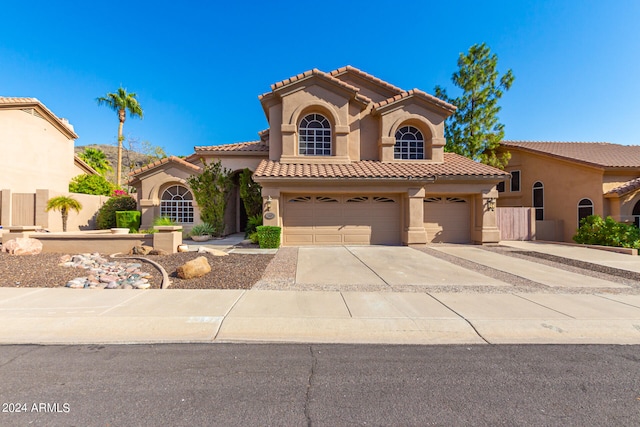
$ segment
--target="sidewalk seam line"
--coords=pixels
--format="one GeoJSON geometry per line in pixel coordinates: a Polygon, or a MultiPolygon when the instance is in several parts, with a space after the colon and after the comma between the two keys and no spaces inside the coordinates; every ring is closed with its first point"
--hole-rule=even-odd
{"type": "Polygon", "coordinates": [[[613,299],[607,297],[607,296],[599,294],[593,294],[591,295],[596,296],[606,300],[618,303],[635,308],[636,308],[640,309],[640,307],[636,305],[631,304],[626,302],[620,301],[613,299]]]}
{"type": "Polygon", "coordinates": [[[542,304],[524,297],[516,293],[511,294],[515,296],[532,303],[533,303],[546,309],[550,310],[568,317],[575,320],[578,319],[575,317],[570,315],[546,306],[542,304]]]}
{"type": "Polygon", "coordinates": [[[353,318],[353,316],[342,291],[339,291],[339,292],[347,310],[349,314],[350,318],[353,318]]]}
{"type": "Polygon", "coordinates": [[[494,345],[486,339],[476,328],[475,325],[473,325],[471,321],[466,318],[455,310],[428,292],[425,293],[448,309],[458,316],[462,319],[469,324],[469,325],[484,342],[490,345],[494,345]]]}
{"type": "Polygon", "coordinates": [[[136,298],[140,297],[139,296],[144,294],[144,289],[141,293],[140,290],[136,290],[136,295],[135,293],[132,297],[125,300],[121,302],[98,314],[98,316],[102,316],[107,313],[115,309],[120,307],[136,298]]]}
{"type": "Polygon", "coordinates": [[[393,289],[393,286],[390,284],[366,263],[361,259],[354,253],[353,253],[349,247],[345,245],[344,248],[350,253],[367,268],[374,274],[382,280],[382,282],[390,288],[393,289]]]}
{"type": "Polygon", "coordinates": [[[227,311],[227,312],[223,314],[222,319],[218,328],[212,339],[212,342],[216,340],[221,330],[226,319],[231,312],[236,306],[242,297],[246,294],[247,290],[243,290],[241,294],[227,311]]]}

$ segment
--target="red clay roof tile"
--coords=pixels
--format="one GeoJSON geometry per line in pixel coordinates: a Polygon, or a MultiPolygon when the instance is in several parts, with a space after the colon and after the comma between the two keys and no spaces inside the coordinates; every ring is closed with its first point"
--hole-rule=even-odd
{"type": "Polygon", "coordinates": [[[627,182],[620,186],[609,191],[604,195],[613,195],[622,196],[630,193],[640,188],[640,178],[636,178],[627,182]]]}
{"type": "Polygon", "coordinates": [[[509,173],[474,161],[459,155],[451,153],[444,153],[444,163],[383,162],[366,160],[344,164],[323,164],[283,163],[264,159],[256,169],[255,176],[267,178],[309,178],[313,179],[334,178],[368,178],[391,179],[463,177],[479,177],[506,178],[509,173]]]}
{"type": "Polygon", "coordinates": [[[269,152],[269,146],[265,144],[261,141],[251,141],[249,142],[242,142],[229,144],[206,146],[199,146],[193,147],[196,153],[205,151],[208,152],[269,152]]]}
{"type": "Polygon", "coordinates": [[[171,162],[177,163],[192,169],[197,172],[201,171],[201,168],[178,157],[174,156],[169,156],[144,166],[133,171],[129,173],[129,176],[133,176],[137,175],[141,173],[171,162]]]}
{"type": "Polygon", "coordinates": [[[411,89],[411,90],[403,92],[390,98],[374,104],[373,108],[377,109],[409,97],[414,96],[424,99],[428,102],[446,110],[452,113],[458,108],[442,100],[425,92],[418,89],[411,89]]]}
{"type": "Polygon", "coordinates": [[[404,90],[389,83],[380,79],[353,66],[348,65],[332,71],[329,74],[332,76],[339,76],[343,74],[351,72],[352,73],[360,76],[372,82],[389,90],[399,93],[404,92],[404,90]]]}
{"type": "Polygon", "coordinates": [[[628,146],[603,142],[566,142],[512,141],[502,141],[501,145],[507,149],[512,148],[519,149],[530,152],[539,153],[576,162],[600,167],[615,168],[636,168],[640,167],[640,146],[628,146]]]}

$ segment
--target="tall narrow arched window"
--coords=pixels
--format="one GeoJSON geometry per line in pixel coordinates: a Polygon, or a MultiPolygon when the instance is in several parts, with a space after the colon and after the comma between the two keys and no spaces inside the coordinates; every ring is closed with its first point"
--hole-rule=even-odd
{"type": "Polygon", "coordinates": [[[533,207],[535,208],[535,212],[536,220],[540,221],[544,220],[544,187],[542,183],[538,181],[534,183],[533,188],[533,207]]]}
{"type": "Polygon", "coordinates": [[[413,159],[425,159],[424,139],[422,133],[416,128],[412,126],[403,126],[396,131],[395,138],[396,140],[394,148],[394,159],[402,159],[406,160],[413,159]]]}
{"type": "Polygon", "coordinates": [[[299,127],[299,155],[331,156],[332,148],[332,140],[331,123],[322,115],[314,113],[306,116],[301,120],[299,127]]]}
{"type": "Polygon", "coordinates": [[[163,193],[161,198],[160,213],[161,216],[170,218],[177,223],[194,223],[194,218],[193,197],[191,192],[186,187],[179,185],[174,185],[167,188],[163,193]]]}
{"type": "Polygon", "coordinates": [[[578,228],[580,225],[580,221],[588,216],[593,215],[594,211],[594,206],[592,201],[588,198],[584,198],[579,201],[578,206],[578,228]]]}
{"type": "Polygon", "coordinates": [[[632,214],[634,218],[634,224],[638,227],[640,227],[640,201],[638,201],[634,206],[632,213],[632,214]]]}

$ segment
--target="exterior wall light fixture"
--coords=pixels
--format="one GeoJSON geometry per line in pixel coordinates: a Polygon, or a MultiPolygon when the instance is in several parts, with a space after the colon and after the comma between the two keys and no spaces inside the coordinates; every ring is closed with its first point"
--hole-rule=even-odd
{"type": "Polygon", "coordinates": [[[496,207],[496,199],[494,198],[491,198],[487,199],[487,207],[489,211],[495,211],[496,207]]]}

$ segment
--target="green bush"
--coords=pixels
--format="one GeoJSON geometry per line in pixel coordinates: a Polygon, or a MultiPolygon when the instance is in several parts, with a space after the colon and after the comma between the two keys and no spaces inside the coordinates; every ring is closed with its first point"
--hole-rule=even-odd
{"type": "Polygon", "coordinates": [[[618,222],[609,216],[605,219],[597,215],[593,215],[583,218],[580,222],[580,227],[573,238],[576,243],[584,244],[608,246],[640,249],[640,229],[633,225],[618,222]]]}
{"type": "Polygon", "coordinates": [[[263,223],[263,218],[261,214],[251,216],[248,218],[246,227],[245,232],[245,236],[251,238],[251,235],[257,231],[257,227],[262,225],[263,223]]]}
{"type": "Polygon", "coordinates": [[[257,226],[258,239],[260,248],[279,248],[280,244],[281,227],[273,226],[257,226]]]}
{"type": "Polygon", "coordinates": [[[256,230],[248,235],[248,237],[253,244],[259,244],[259,238],[258,233],[256,230]]]}
{"type": "Polygon", "coordinates": [[[161,216],[159,217],[155,217],[153,221],[153,226],[174,226],[178,225],[176,221],[175,222],[172,218],[165,216],[161,216]]]}
{"type": "Polygon", "coordinates": [[[137,209],[137,204],[135,199],[129,196],[119,196],[110,198],[100,209],[98,212],[96,220],[96,225],[98,229],[108,229],[117,227],[116,216],[116,211],[131,211],[137,209]]]}
{"type": "Polygon", "coordinates": [[[90,175],[82,174],[84,175],[79,175],[73,178],[69,185],[69,192],[96,195],[110,196],[116,187],[102,176],[98,175],[90,175]]]}
{"type": "Polygon", "coordinates": [[[116,223],[118,228],[129,228],[130,233],[136,233],[140,227],[141,212],[137,211],[116,211],[116,223]]]}
{"type": "Polygon", "coordinates": [[[210,224],[206,223],[202,223],[194,226],[189,234],[191,236],[199,236],[210,235],[212,236],[216,234],[216,229],[210,224]]]}

